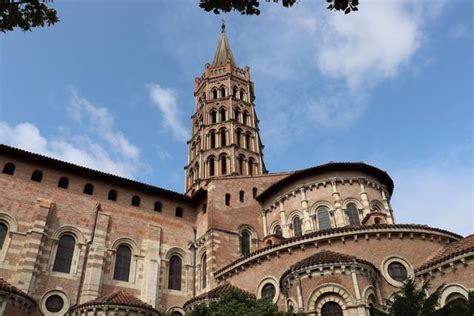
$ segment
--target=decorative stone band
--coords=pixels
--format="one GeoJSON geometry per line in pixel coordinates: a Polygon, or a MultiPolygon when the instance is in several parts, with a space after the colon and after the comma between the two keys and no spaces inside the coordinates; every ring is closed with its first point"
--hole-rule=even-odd
{"type": "Polygon", "coordinates": [[[0,305],[1,307],[5,301],[7,305],[12,305],[20,310],[26,314],[30,314],[36,306],[35,300],[22,291],[12,285],[4,280],[5,279],[0,278],[0,305]]]}
{"type": "Polygon", "coordinates": [[[435,240],[448,244],[462,238],[461,236],[442,229],[430,227],[426,225],[406,224],[376,224],[367,226],[349,226],[324,230],[307,234],[300,237],[289,238],[284,240],[280,243],[263,248],[253,252],[221,268],[214,272],[214,277],[218,280],[224,280],[233,274],[237,274],[244,270],[249,266],[279,256],[284,252],[291,252],[295,249],[303,249],[313,247],[317,247],[324,243],[330,244],[335,241],[345,242],[351,240],[377,238],[375,239],[385,238],[389,239],[394,238],[415,238],[435,240]]]}

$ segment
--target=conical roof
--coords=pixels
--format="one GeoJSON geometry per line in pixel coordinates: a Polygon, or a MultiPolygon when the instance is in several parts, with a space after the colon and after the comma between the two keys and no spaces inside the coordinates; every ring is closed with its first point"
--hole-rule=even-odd
{"type": "Polygon", "coordinates": [[[212,66],[222,66],[226,64],[228,59],[230,59],[231,64],[235,66],[235,62],[230,46],[225,30],[225,25],[223,21],[221,28],[221,35],[215,54],[212,62],[212,66]]]}

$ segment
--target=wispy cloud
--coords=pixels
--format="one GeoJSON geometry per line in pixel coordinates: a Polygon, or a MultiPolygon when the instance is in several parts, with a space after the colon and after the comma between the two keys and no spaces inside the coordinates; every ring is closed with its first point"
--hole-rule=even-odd
{"type": "Polygon", "coordinates": [[[78,128],[73,134],[66,137],[63,132],[51,137],[44,136],[36,125],[30,122],[25,122],[14,125],[4,122],[0,122],[0,142],[9,145],[87,167],[131,178],[135,177],[142,169],[144,165],[141,160],[139,149],[128,141],[121,131],[116,130],[113,115],[104,107],[100,107],[80,96],[77,91],[72,90],[69,108],[75,119],[79,122],[85,121],[86,125],[90,128],[90,132],[78,128]]]}
{"type": "Polygon", "coordinates": [[[76,90],[71,90],[71,110],[76,120],[80,121],[85,120],[89,127],[93,129],[97,136],[98,136],[104,140],[113,148],[125,157],[132,159],[138,159],[140,154],[139,149],[128,141],[125,137],[122,132],[115,130],[113,117],[107,108],[98,106],[80,96],[76,90]]]}
{"type": "Polygon", "coordinates": [[[163,117],[163,124],[166,129],[171,131],[174,137],[178,140],[184,140],[188,137],[188,133],[186,129],[181,121],[179,117],[179,111],[177,103],[177,97],[176,90],[164,88],[159,85],[160,84],[152,83],[147,85],[147,90],[148,88],[150,98],[155,106],[159,109],[163,117]]]}
{"type": "Polygon", "coordinates": [[[457,23],[449,29],[448,33],[451,38],[456,39],[460,39],[469,38],[469,36],[472,36],[472,33],[470,33],[470,29],[469,25],[462,23],[457,23]]]}

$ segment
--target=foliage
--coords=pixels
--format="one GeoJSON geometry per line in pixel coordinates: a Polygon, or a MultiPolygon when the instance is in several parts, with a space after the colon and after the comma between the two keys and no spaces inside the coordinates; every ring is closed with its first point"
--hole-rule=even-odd
{"type": "MultiPolygon", "coordinates": [[[[260,15],[259,5],[261,0],[200,0],[200,7],[208,12],[212,11],[216,14],[223,12],[229,12],[233,10],[245,15],[260,15]]],[[[343,11],[346,15],[352,11],[358,11],[359,0],[326,0],[329,4],[327,8],[330,10],[343,11]]],[[[294,0],[281,0],[283,6],[288,8],[293,6],[298,1],[294,0]]],[[[279,0],[266,0],[266,2],[280,2],[279,0]]]]}
{"type": "Polygon", "coordinates": [[[436,316],[467,316],[474,315],[474,295],[472,291],[469,295],[469,303],[463,300],[455,300],[438,309],[438,304],[440,296],[444,286],[443,284],[430,294],[427,293],[430,288],[430,280],[424,281],[418,289],[414,279],[407,279],[399,292],[395,293],[393,300],[387,302],[388,308],[388,312],[377,310],[374,314],[378,316],[380,315],[401,316],[409,315],[414,316],[427,316],[431,315],[436,316]]]}
{"type": "Polygon", "coordinates": [[[279,312],[275,304],[268,300],[264,299],[257,299],[250,297],[242,292],[236,291],[232,291],[220,297],[219,301],[208,304],[210,305],[203,304],[199,305],[186,315],[195,316],[238,316],[242,315],[255,316],[276,316],[285,315],[285,313],[279,312]]]}
{"type": "Polygon", "coordinates": [[[0,32],[14,31],[12,30],[17,27],[24,31],[28,31],[35,27],[43,27],[46,25],[51,26],[59,21],[56,10],[48,7],[45,0],[0,0],[0,32]]]}

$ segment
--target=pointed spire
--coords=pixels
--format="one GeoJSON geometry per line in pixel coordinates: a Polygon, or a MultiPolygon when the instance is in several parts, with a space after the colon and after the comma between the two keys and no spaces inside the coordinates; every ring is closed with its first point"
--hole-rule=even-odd
{"type": "Polygon", "coordinates": [[[225,22],[226,21],[222,20],[221,29],[221,36],[212,62],[212,66],[221,66],[226,64],[228,59],[230,59],[231,64],[235,66],[235,62],[230,46],[229,42],[226,35],[225,28],[225,22]]]}

